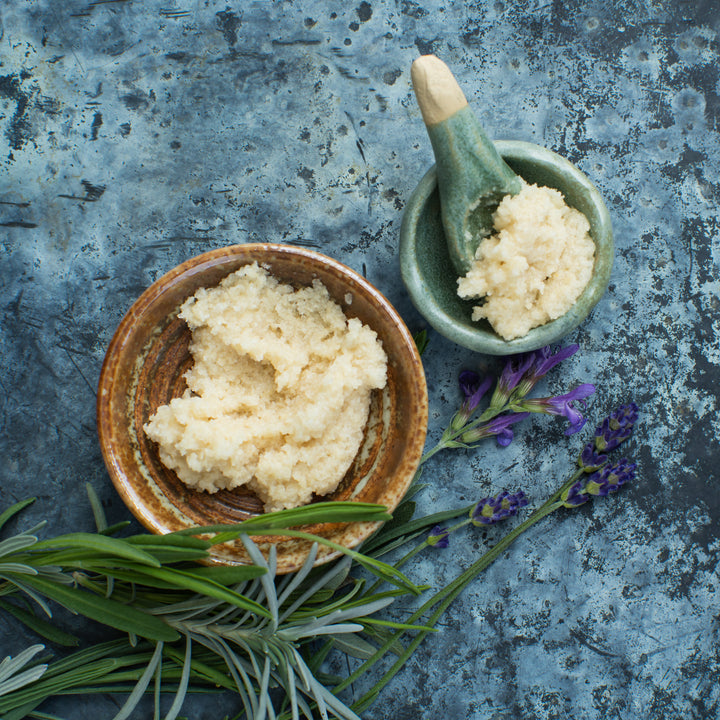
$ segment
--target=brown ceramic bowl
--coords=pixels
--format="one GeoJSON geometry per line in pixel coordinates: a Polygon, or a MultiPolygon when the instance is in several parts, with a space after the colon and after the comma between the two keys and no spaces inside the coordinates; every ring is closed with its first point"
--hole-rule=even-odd
{"type": "MultiPolygon", "coordinates": [[[[374,391],[362,445],[353,464],[335,492],[321,500],[353,500],[376,503],[393,510],[404,495],[419,464],[425,440],[428,414],[427,391],[423,368],[413,339],[397,312],[376,288],[348,267],[316,252],[292,246],[268,244],[246,244],[217,249],[186,261],[163,276],[141,295],[121,322],[108,348],[100,376],[97,410],[99,437],[105,462],[116,489],[138,520],[152,532],[165,533],[196,526],[236,523],[263,512],[262,502],[246,489],[222,490],[214,494],[191,490],[160,462],[155,444],[147,438],[142,428],[157,408],[185,391],[184,374],[192,364],[189,329],[177,315],[180,305],[201,287],[212,287],[241,266],[257,261],[282,281],[297,287],[309,285],[317,277],[348,317],[356,317],[376,331],[388,356],[388,383],[382,391],[374,391]]],[[[279,574],[299,569],[306,557],[310,544],[297,538],[279,537],[262,538],[261,549],[276,545],[279,574]]],[[[348,547],[356,546],[376,529],[377,523],[323,524],[302,528],[348,547]]],[[[250,562],[239,541],[214,547],[212,561],[227,564],[250,562]]],[[[327,562],[338,553],[320,545],[317,562],[327,562]]]]}

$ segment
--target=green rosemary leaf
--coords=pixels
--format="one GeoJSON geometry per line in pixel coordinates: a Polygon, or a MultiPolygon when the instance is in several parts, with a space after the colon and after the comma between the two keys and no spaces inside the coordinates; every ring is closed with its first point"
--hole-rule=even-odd
{"type": "Polygon", "coordinates": [[[48,665],[41,664],[27,670],[14,675],[6,680],[0,681],[0,696],[6,695],[13,691],[23,687],[39,679],[46,671],[48,665]]]}
{"type": "Polygon", "coordinates": [[[131,544],[120,539],[91,533],[70,533],[39,542],[34,546],[34,550],[62,548],[78,548],[82,550],[90,550],[100,553],[132,560],[139,563],[156,567],[160,567],[160,562],[144,550],[135,547],[131,544]]]}
{"type": "Polygon", "coordinates": [[[243,566],[199,566],[192,569],[192,574],[204,579],[211,580],[225,586],[234,585],[259,576],[263,574],[263,569],[258,567],[249,565],[243,566]]]}
{"type": "Polygon", "coordinates": [[[67,688],[71,688],[82,682],[88,682],[108,674],[116,665],[116,660],[108,659],[96,663],[91,667],[84,666],[67,672],[60,676],[50,677],[42,677],[31,686],[22,688],[0,698],[0,716],[5,720],[21,720],[32,710],[49,697],[61,693],[67,688]],[[19,714],[21,710],[24,714],[19,714]]]}
{"type": "MultiPolygon", "coordinates": [[[[24,582],[16,577],[11,576],[6,579],[36,602],[46,615],[51,618],[52,614],[50,608],[43,598],[24,582]]],[[[0,573],[0,578],[4,577],[0,573]]]]}
{"type": "MultiPolygon", "coordinates": [[[[252,536],[261,531],[265,534],[273,534],[267,531],[328,522],[384,522],[392,517],[384,506],[374,504],[349,501],[331,501],[315,503],[305,506],[256,516],[235,525],[217,525],[188,528],[170,534],[164,537],[217,533],[234,533],[220,541],[232,539],[242,532],[252,536]]],[[[217,539],[212,539],[212,543],[217,545],[217,539]]]]}
{"type": "Polygon", "coordinates": [[[108,526],[106,516],[100,500],[96,492],[90,483],[86,483],[85,486],[88,497],[91,507],[98,533],[102,533],[108,526]]]}
{"type": "Polygon", "coordinates": [[[410,521],[399,527],[388,528],[387,532],[383,532],[371,537],[362,545],[362,552],[366,554],[380,554],[382,548],[392,540],[401,539],[403,544],[423,533],[426,529],[468,513],[474,506],[470,506],[460,509],[440,512],[410,521]]]}
{"type": "Polygon", "coordinates": [[[100,534],[109,536],[114,535],[127,527],[131,524],[131,521],[127,520],[126,521],[122,521],[109,526],[100,532],[100,534]]]}
{"type": "Polygon", "coordinates": [[[188,688],[191,665],[192,641],[190,635],[186,635],[186,648],[182,673],[176,695],[172,704],[164,720],[175,720],[181,710],[188,688]]]}
{"type": "Polygon", "coordinates": [[[0,664],[0,684],[11,678],[16,673],[29,663],[36,654],[44,649],[44,645],[37,644],[29,647],[22,651],[14,658],[9,656],[5,657],[0,664]]]}
{"type": "Polygon", "coordinates": [[[353,657],[364,660],[370,658],[375,652],[377,648],[356,633],[350,633],[348,634],[339,634],[334,636],[332,640],[336,648],[353,657]]]}
{"type": "Polygon", "coordinates": [[[43,577],[24,577],[24,582],[43,595],[57,602],[69,610],[119,630],[130,632],[151,640],[175,641],[180,635],[162,620],[131,606],[121,604],[111,599],[100,597],[76,588],[56,584],[43,577]]]}
{"type": "Polygon", "coordinates": [[[123,706],[115,716],[113,720],[126,720],[135,708],[144,694],[154,673],[157,666],[160,662],[162,657],[163,645],[162,641],[156,644],[155,650],[146,668],[135,687],[126,700],[123,706]]]}
{"type": "Polygon", "coordinates": [[[29,498],[18,502],[13,505],[0,514],[0,529],[15,515],[34,502],[35,502],[36,498],[29,498]]]}
{"type": "Polygon", "coordinates": [[[155,669],[154,678],[153,705],[154,709],[153,720],[160,720],[160,703],[162,688],[163,664],[163,658],[161,657],[155,669]]]}
{"type": "Polygon", "coordinates": [[[422,355],[426,348],[429,342],[427,331],[428,330],[424,329],[419,331],[413,335],[413,339],[416,345],[419,354],[422,355]]]}
{"type": "MultiPolygon", "coordinates": [[[[374,574],[397,586],[402,588],[413,594],[418,595],[422,593],[423,588],[414,584],[399,570],[391,565],[319,536],[297,530],[286,529],[283,533],[291,537],[297,537],[320,543],[346,555],[374,574]]],[[[249,534],[254,535],[272,535],[270,531],[253,529],[249,534]]]]}
{"type": "Polygon", "coordinates": [[[375,504],[349,501],[331,501],[329,502],[319,502],[304,506],[257,516],[243,522],[243,529],[251,535],[251,529],[256,526],[267,529],[276,528],[292,527],[317,523],[334,522],[351,522],[381,520],[389,520],[391,516],[385,506],[375,504]]]}
{"type": "Polygon", "coordinates": [[[22,720],[27,717],[33,717],[32,710],[43,700],[27,703],[23,706],[17,708],[3,716],[3,720],[22,720]]]}
{"type": "Polygon", "coordinates": [[[0,558],[23,550],[37,543],[38,539],[35,535],[20,534],[6,539],[0,542],[0,558]]]}
{"type": "Polygon", "coordinates": [[[425,625],[409,624],[366,617],[360,620],[364,626],[373,625],[406,630],[420,630],[428,632],[438,632],[437,628],[432,627],[425,625]]]}
{"type": "Polygon", "coordinates": [[[143,547],[150,547],[159,546],[166,547],[208,549],[212,544],[207,540],[190,535],[182,535],[178,533],[164,534],[154,535],[144,534],[131,536],[125,539],[126,542],[143,547]]]}
{"type": "Polygon", "coordinates": [[[75,669],[83,665],[115,655],[127,653],[131,649],[126,639],[120,639],[98,644],[85,649],[74,652],[70,655],[55,662],[50,665],[46,674],[46,678],[61,674],[69,670],[75,669]]]}
{"type": "MultiPolygon", "coordinates": [[[[227,674],[193,657],[191,661],[191,669],[194,676],[205,679],[208,683],[231,690],[235,690],[236,686],[228,679],[227,674]]],[[[165,655],[183,667],[184,657],[173,646],[165,646],[165,655]]]]}
{"type": "Polygon", "coordinates": [[[6,573],[12,573],[24,575],[38,575],[38,570],[30,566],[24,564],[11,562],[4,562],[0,561],[0,577],[6,573]]]}
{"type": "MultiPolygon", "coordinates": [[[[172,583],[175,587],[204,595],[247,610],[263,617],[270,617],[268,610],[258,603],[212,580],[204,578],[192,572],[170,568],[149,568],[145,566],[138,566],[131,568],[138,573],[138,581],[145,577],[172,583]]],[[[267,570],[254,566],[247,566],[248,577],[264,575],[267,570]]],[[[130,564],[127,569],[131,569],[130,564]]]]}
{"type": "Polygon", "coordinates": [[[55,644],[66,646],[75,646],[79,645],[79,638],[58,628],[54,625],[26,610],[17,606],[12,603],[0,600],[0,609],[4,610],[21,622],[27,627],[38,635],[55,644]]]}

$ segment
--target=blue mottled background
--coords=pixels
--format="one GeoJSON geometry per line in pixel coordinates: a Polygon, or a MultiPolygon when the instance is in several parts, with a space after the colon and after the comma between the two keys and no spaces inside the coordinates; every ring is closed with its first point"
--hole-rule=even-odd
{"type": "MultiPolygon", "coordinates": [[[[178,262],[210,248],[258,239],[317,247],[362,272],[395,304],[413,331],[425,327],[400,282],[397,254],[399,226],[406,200],[433,157],[409,83],[409,67],[417,54],[434,52],[450,65],[491,136],[534,141],[566,155],[591,177],[605,196],[615,227],[617,256],[609,291],[588,320],[569,337],[582,351],[548,378],[546,390],[561,392],[582,381],[597,384],[587,412],[595,420],[621,402],[635,399],[644,411],[632,454],[640,464],[640,478],[618,496],[551,518],[525,536],[459,598],[415,657],[366,714],[367,719],[646,718],[714,718],[720,716],[718,423],[719,231],[720,7],[711,0],[470,2],[377,0],[341,4],[323,0],[274,2],[138,0],[3,0],[0,4],[0,408],[0,474],[2,506],[34,494],[39,499],[13,527],[47,519],[47,533],[93,528],[83,484],[92,483],[113,522],[130,517],[103,469],[95,428],[95,390],[105,349],[121,317],[141,291],[178,262]]],[[[584,437],[566,438],[557,419],[532,418],[509,447],[436,456],[419,499],[420,511],[451,508],[498,489],[523,488],[536,503],[566,477],[584,437]]],[[[433,334],[425,357],[431,401],[430,440],[436,440],[459,400],[454,379],[460,369],[493,367],[494,360],[474,355],[433,334]]],[[[454,538],[453,550],[425,556],[413,568],[418,581],[444,582],[472,561],[492,537],[479,531],[454,538]]],[[[118,699],[56,704],[72,719],[111,717],[118,699]]],[[[192,720],[219,720],[236,707],[233,698],[212,698],[190,703],[192,720]]],[[[0,655],[16,652],[31,641],[4,616],[0,620],[0,655]]]]}

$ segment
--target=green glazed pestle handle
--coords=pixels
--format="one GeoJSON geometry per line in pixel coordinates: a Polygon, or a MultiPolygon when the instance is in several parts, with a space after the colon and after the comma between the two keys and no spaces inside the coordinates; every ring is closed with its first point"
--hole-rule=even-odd
{"type": "Polygon", "coordinates": [[[502,197],[508,194],[517,194],[521,188],[521,180],[502,159],[470,108],[462,91],[447,65],[434,55],[427,55],[416,58],[411,69],[412,84],[435,155],[442,219],[450,257],[458,275],[465,275],[470,268],[479,242],[492,232],[492,215],[502,197]]]}

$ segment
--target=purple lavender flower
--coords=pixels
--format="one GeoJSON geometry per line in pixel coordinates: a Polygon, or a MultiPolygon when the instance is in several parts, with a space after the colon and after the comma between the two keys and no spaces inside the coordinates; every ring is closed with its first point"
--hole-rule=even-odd
{"type": "Polygon", "coordinates": [[[608,456],[597,452],[595,445],[595,440],[593,439],[587,443],[578,459],[578,465],[583,468],[585,472],[593,472],[603,466],[608,461],[608,456]]]}
{"type": "Polygon", "coordinates": [[[582,481],[578,481],[562,493],[561,499],[565,508],[574,508],[590,500],[590,495],[584,492],[584,484],[582,481]]]}
{"type": "Polygon", "coordinates": [[[441,528],[438,524],[431,529],[426,542],[430,545],[439,548],[447,548],[449,545],[449,533],[447,529],[441,528]]]}
{"type": "Polygon", "coordinates": [[[498,380],[498,384],[493,398],[493,402],[497,398],[497,404],[502,404],[516,388],[535,361],[535,352],[531,352],[507,357],[505,360],[505,365],[498,380]]]}
{"type": "Polygon", "coordinates": [[[464,397],[464,401],[460,409],[455,415],[452,420],[451,425],[451,430],[458,430],[464,426],[467,422],[480,403],[483,397],[489,389],[493,382],[493,378],[490,375],[483,380],[479,374],[473,371],[465,370],[460,373],[459,380],[460,389],[464,397]]]}
{"type": "Polygon", "coordinates": [[[594,496],[606,496],[617,491],[624,484],[634,479],[636,472],[636,464],[630,462],[626,459],[622,459],[617,463],[609,467],[604,467],[596,471],[585,480],[580,480],[562,494],[561,499],[565,507],[572,508],[585,503],[594,496]]]}
{"type": "Polygon", "coordinates": [[[595,392],[595,387],[591,384],[585,383],[566,394],[553,397],[534,399],[526,399],[518,406],[531,412],[539,412],[547,414],[566,417],[570,423],[569,427],[565,430],[565,435],[571,435],[579,431],[585,425],[586,420],[575,406],[574,402],[579,402],[584,405],[585,398],[595,392]]]}
{"type": "Polygon", "coordinates": [[[591,495],[604,496],[617,491],[621,486],[635,478],[636,463],[630,463],[627,459],[623,459],[614,465],[597,471],[588,478],[585,485],[585,492],[591,495]]]}
{"type": "Polygon", "coordinates": [[[630,437],[638,417],[638,406],[634,403],[628,403],[621,406],[602,421],[595,431],[594,443],[597,450],[601,452],[608,452],[616,448],[630,437]]]}
{"type": "Polygon", "coordinates": [[[573,344],[564,348],[560,348],[554,355],[549,345],[529,354],[531,360],[524,376],[517,385],[516,394],[520,397],[525,397],[537,383],[544,376],[559,363],[575,354],[579,348],[578,344],[573,344]]]}
{"type": "Polygon", "coordinates": [[[514,494],[503,491],[495,497],[487,497],[480,500],[473,508],[470,512],[470,516],[471,522],[475,525],[481,525],[494,524],[505,518],[516,515],[520,508],[528,504],[525,494],[521,491],[514,494]]]}
{"type": "Polygon", "coordinates": [[[520,412],[507,415],[501,415],[463,433],[460,437],[461,442],[468,444],[476,442],[487,437],[496,436],[499,445],[506,447],[510,444],[514,436],[510,426],[524,419],[529,416],[530,412],[520,412]]]}

